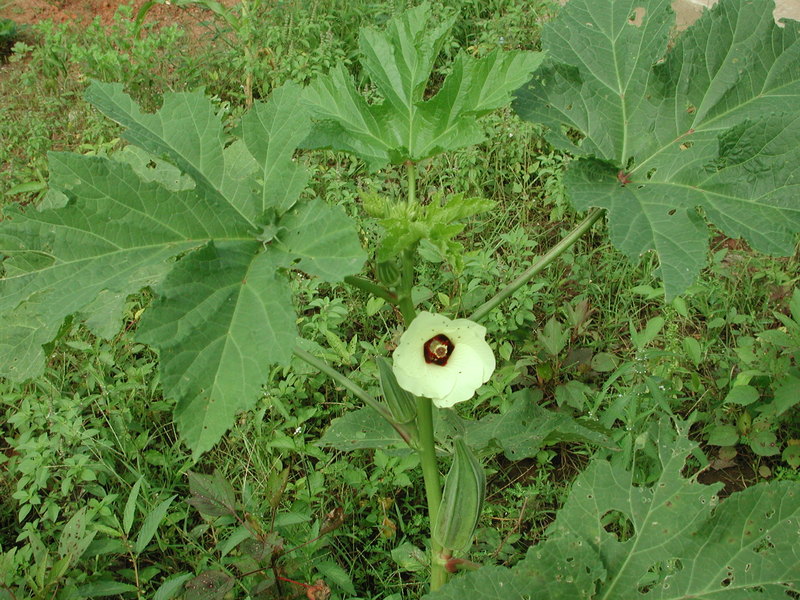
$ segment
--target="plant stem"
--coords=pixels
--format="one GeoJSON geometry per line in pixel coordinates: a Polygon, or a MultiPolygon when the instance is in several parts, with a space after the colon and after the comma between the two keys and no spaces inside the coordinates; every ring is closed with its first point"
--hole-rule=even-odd
{"type": "MultiPolygon", "coordinates": [[[[431,529],[436,521],[441,501],[441,486],[434,441],[433,412],[433,405],[430,399],[424,398],[417,398],[417,423],[419,434],[419,454],[423,474],[428,507],[429,521],[431,529]]],[[[431,591],[437,590],[447,582],[448,575],[441,559],[442,547],[431,535],[430,541],[431,557],[431,591]]]]}
{"type": "Polygon", "coordinates": [[[252,107],[254,98],[253,95],[253,83],[255,64],[253,49],[253,25],[250,12],[250,8],[248,0],[241,2],[241,9],[242,13],[239,21],[240,27],[239,34],[244,33],[244,49],[246,74],[244,86],[245,100],[245,105],[248,109],[252,107]]]}
{"type": "Polygon", "coordinates": [[[413,447],[412,441],[413,437],[408,428],[393,421],[391,414],[388,408],[376,400],[367,392],[346,376],[339,372],[322,359],[315,356],[295,345],[293,352],[297,357],[319,370],[351,392],[374,410],[391,425],[408,445],[413,447]]]}
{"type": "MultiPolygon", "coordinates": [[[[414,256],[416,248],[415,246],[404,251],[402,255],[402,263],[400,287],[398,295],[398,305],[402,314],[406,326],[413,320],[416,315],[416,311],[412,299],[412,291],[414,283],[414,256]]],[[[407,197],[406,201],[409,209],[409,214],[416,203],[416,171],[415,164],[411,161],[406,161],[407,175],[407,197]]]]}
{"type": "Polygon", "coordinates": [[[476,310],[468,319],[478,321],[482,319],[492,310],[550,264],[571,246],[599,220],[604,213],[604,209],[593,208],[581,222],[560,241],[521,274],[476,310]]]}
{"type": "Polygon", "coordinates": [[[382,298],[395,306],[398,302],[398,298],[394,293],[384,287],[369,280],[363,277],[355,276],[345,276],[344,282],[370,294],[374,296],[382,298]]]}
{"type": "MultiPolygon", "coordinates": [[[[416,421],[419,444],[418,450],[423,474],[428,510],[430,532],[436,520],[441,502],[442,491],[435,447],[432,400],[418,396],[416,421]]],[[[414,260],[416,245],[405,250],[402,255],[402,265],[398,304],[407,327],[414,318],[416,313],[412,298],[412,292],[414,281],[414,260]]],[[[448,576],[442,557],[443,549],[431,534],[430,541],[431,562],[430,591],[436,591],[447,582],[448,576]]],[[[409,217],[413,216],[416,203],[416,169],[413,161],[407,161],[407,205],[409,217]]]]}
{"type": "Polygon", "coordinates": [[[416,171],[415,164],[410,160],[405,163],[407,168],[407,182],[408,186],[407,193],[407,203],[410,207],[416,204],[416,171]]]}
{"type": "Polygon", "coordinates": [[[402,260],[401,277],[400,288],[398,298],[398,305],[403,317],[406,327],[415,318],[416,312],[412,298],[412,292],[414,280],[414,264],[413,259],[414,253],[414,249],[403,251],[402,260]]]}

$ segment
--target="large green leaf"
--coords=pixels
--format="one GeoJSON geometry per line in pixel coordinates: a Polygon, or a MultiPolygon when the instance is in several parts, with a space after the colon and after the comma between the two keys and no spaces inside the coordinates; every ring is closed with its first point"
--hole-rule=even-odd
{"type": "Polygon", "coordinates": [[[319,441],[319,446],[330,447],[344,451],[378,448],[385,449],[404,445],[402,438],[386,420],[370,407],[366,407],[345,413],[342,417],[335,418],[319,441]]]}
{"type": "Polygon", "coordinates": [[[107,116],[127,128],[123,137],[131,143],[158,157],[163,157],[172,162],[194,180],[200,194],[205,197],[219,199],[238,211],[254,226],[260,213],[258,209],[256,180],[251,176],[259,166],[244,147],[244,143],[240,140],[226,148],[226,138],[221,120],[215,113],[213,106],[202,90],[188,93],[166,95],[161,109],[153,114],[143,113],[133,99],[122,91],[122,84],[102,84],[95,82],[87,89],[86,98],[107,116]]]}
{"type": "Polygon", "coordinates": [[[298,100],[294,87],[275,89],[268,105],[258,105],[256,110],[252,110],[245,114],[242,120],[242,137],[248,149],[259,165],[258,179],[261,187],[260,202],[256,209],[261,213],[273,207],[280,215],[291,207],[305,187],[308,176],[306,170],[298,163],[286,159],[309,133],[312,124],[307,117],[307,111],[298,100]]]}
{"type": "Polygon", "coordinates": [[[799,23],[786,20],[781,28],[772,21],[772,0],[722,0],[687,31],[671,40],[675,20],[668,0],[572,0],[544,30],[542,43],[549,57],[529,86],[520,92],[514,107],[523,118],[548,125],[551,143],[580,157],[569,165],[565,181],[567,191],[577,210],[599,207],[607,210],[612,242],[633,261],[649,250],[658,253],[667,298],[680,294],[690,285],[707,261],[708,231],[703,216],[730,237],[745,238],[757,251],[785,255],[794,251],[794,233],[800,230],[800,33],[799,23]]]}
{"type": "Polygon", "coordinates": [[[306,99],[318,121],[304,145],[314,148],[328,147],[353,153],[367,161],[374,170],[388,163],[398,164],[408,160],[417,161],[441,152],[481,142],[485,137],[476,122],[477,118],[509,103],[513,91],[528,80],[531,72],[541,63],[542,54],[530,52],[505,52],[498,50],[478,59],[461,54],[457,57],[447,78],[433,99],[424,100],[436,58],[456,18],[452,17],[433,25],[428,2],[424,3],[391,20],[384,31],[367,28],[360,33],[361,64],[372,80],[383,101],[370,105],[356,90],[352,79],[343,66],[337,66],[326,76],[317,78],[307,89],[306,99]]]}
{"type": "Polygon", "coordinates": [[[317,200],[298,202],[306,173],[291,160],[294,147],[311,127],[295,84],[278,89],[269,103],[256,105],[238,127],[243,139],[229,139],[209,100],[198,93],[168,94],[160,112],[145,114],[118,86],[94,83],[88,96],[103,111],[128,128],[124,136],[142,149],[114,159],[54,153],[50,156],[51,190],[46,209],[9,206],[0,225],[0,248],[5,276],[0,282],[0,375],[22,380],[42,373],[44,359],[43,345],[51,341],[69,316],[83,322],[99,335],[109,337],[118,331],[125,297],[148,287],[158,296],[141,321],[138,338],[158,349],[164,394],[177,401],[176,419],[183,438],[196,455],[210,448],[232,424],[235,414],[256,402],[273,363],[288,364],[297,334],[286,270],[296,268],[333,282],[359,270],[365,257],[355,228],[342,209],[317,200]]]}
{"type": "MultiPolygon", "coordinates": [[[[21,380],[41,374],[44,363],[43,344],[52,340],[66,316],[77,313],[88,313],[102,293],[120,293],[125,296],[158,282],[171,267],[167,260],[211,238],[248,237],[249,226],[236,213],[214,198],[201,203],[193,191],[173,192],[153,183],[142,182],[127,164],[100,158],[57,153],[50,155],[51,186],[71,198],[64,208],[42,211],[13,205],[6,208],[0,230],[0,254],[9,256],[3,263],[7,277],[0,281],[0,344],[0,375],[21,380]]],[[[116,324],[115,331],[119,329],[119,314],[116,310],[116,324]]]]}
{"type": "Polygon", "coordinates": [[[508,459],[517,460],[533,457],[545,446],[564,441],[581,442],[605,446],[609,446],[609,438],[598,430],[592,429],[577,421],[568,414],[554,412],[538,406],[543,396],[540,391],[526,389],[512,394],[512,405],[504,414],[487,416],[476,422],[466,424],[467,444],[480,451],[493,450],[502,450],[508,459]]]}
{"type": "Polygon", "coordinates": [[[698,447],[686,437],[689,428],[681,425],[677,438],[666,418],[654,433],[658,449],[657,461],[652,467],[661,473],[649,486],[636,485],[631,472],[598,458],[574,482],[568,499],[547,532],[547,541],[530,548],[525,559],[512,569],[484,568],[461,581],[457,580],[425,598],[435,600],[465,597],[457,592],[472,588],[471,597],[487,600],[559,600],[573,598],[608,600],[637,597],[646,599],[677,600],[722,598],[735,600],[782,599],[800,583],[800,550],[797,545],[797,528],[800,517],[800,483],[787,481],[762,483],[735,494],[720,502],[716,496],[722,484],[706,486],[682,475],[687,459],[698,447]]]}

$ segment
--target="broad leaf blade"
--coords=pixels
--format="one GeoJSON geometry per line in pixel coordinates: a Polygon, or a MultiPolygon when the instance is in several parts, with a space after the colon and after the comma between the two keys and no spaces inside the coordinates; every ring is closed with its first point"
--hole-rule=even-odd
{"type": "Polygon", "coordinates": [[[191,177],[206,198],[216,198],[229,204],[254,225],[261,214],[254,173],[258,166],[241,141],[232,144],[226,148],[226,138],[221,120],[215,113],[213,106],[202,90],[190,93],[166,94],[162,108],[156,113],[143,113],[135,102],[122,89],[122,84],[107,84],[94,81],[86,93],[87,100],[113,120],[127,128],[123,137],[130,142],[146,150],[157,157],[166,157],[191,177]]]}
{"type": "Polygon", "coordinates": [[[795,200],[800,189],[800,27],[792,21],[779,28],[772,20],[772,3],[767,0],[722,0],[668,48],[669,33],[674,21],[667,0],[579,0],[568,3],[558,18],[546,26],[542,40],[550,58],[531,85],[520,93],[514,109],[524,118],[548,125],[552,143],[586,159],[573,162],[568,169],[565,188],[577,209],[606,208],[613,243],[634,261],[647,251],[658,252],[667,298],[686,290],[706,262],[708,229],[697,210],[727,235],[746,239],[756,249],[773,254],[791,254],[795,233],[800,230],[800,208],[795,200]],[[578,143],[566,128],[577,130],[584,136],[578,143]]]}
{"type": "Polygon", "coordinates": [[[191,497],[186,501],[195,507],[203,515],[215,517],[226,515],[236,516],[236,498],[235,493],[231,485],[219,471],[215,470],[211,476],[188,471],[188,475],[191,497]]]}
{"type": "Polygon", "coordinates": [[[553,22],[543,28],[543,47],[548,57],[545,68],[538,76],[544,81],[521,91],[515,108],[524,119],[539,121],[551,128],[551,140],[563,148],[574,149],[574,144],[562,131],[562,123],[578,129],[586,136],[581,147],[581,154],[595,155],[621,164],[627,162],[635,138],[643,133],[631,125],[631,116],[647,108],[643,101],[650,69],[663,54],[674,19],[670,13],[670,0],[578,0],[565,6],[553,22]],[[637,6],[645,13],[637,26],[630,18],[637,14],[637,6]]]}
{"type": "Polygon", "coordinates": [[[462,54],[457,57],[452,69],[438,93],[428,101],[419,104],[415,114],[417,124],[412,156],[425,157],[464,146],[480,143],[484,140],[484,134],[476,119],[511,102],[511,93],[529,80],[530,74],[542,61],[544,54],[531,52],[505,52],[496,50],[478,60],[462,54]]]}
{"type": "Polygon", "coordinates": [[[309,133],[311,125],[307,110],[301,102],[302,87],[294,84],[287,84],[274,91],[268,104],[257,102],[252,109],[242,119],[242,137],[248,149],[259,165],[258,175],[262,188],[260,203],[257,209],[260,215],[273,208],[278,214],[282,214],[292,207],[305,187],[308,177],[306,169],[291,159],[295,149],[309,133]]]}
{"type": "MultiPolygon", "coordinates": [[[[201,201],[194,191],[173,192],[156,184],[141,181],[127,164],[100,158],[57,153],[50,156],[51,186],[67,195],[70,200],[65,208],[40,211],[12,206],[5,209],[0,239],[0,253],[9,257],[5,262],[7,277],[0,281],[0,324],[4,351],[0,356],[0,373],[16,380],[38,375],[43,367],[42,344],[51,341],[67,315],[88,312],[102,292],[126,296],[158,282],[170,268],[169,258],[202,244],[209,237],[234,237],[247,235],[248,225],[233,211],[226,212],[224,204],[201,201]]],[[[120,323],[110,314],[104,322],[96,322],[95,331],[117,331],[120,323]]]]}
{"type": "Polygon", "coordinates": [[[455,15],[434,26],[431,22],[429,3],[423,3],[408,10],[401,16],[391,20],[384,31],[368,28],[362,29],[359,38],[359,47],[363,57],[362,64],[395,112],[402,119],[401,123],[407,125],[415,102],[421,99],[436,59],[447,36],[455,21],[455,15]]]}
{"type": "Polygon", "coordinates": [[[786,589],[795,589],[800,580],[800,550],[797,543],[797,524],[800,517],[800,487],[795,481],[774,481],[753,486],[732,495],[715,510],[713,517],[694,534],[679,557],[685,566],[643,597],[647,599],[713,598],[722,597],[738,600],[787,598],[786,589]]]}
{"type": "Polygon", "coordinates": [[[352,222],[341,207],[328,205],[318,198],[288,212],[280,222],[282,230],[277,239],[276,248],[288,254],[293,266],[309,274],[317,276],[327,281],[340,281],[344,276],[358,271],[366,259],[366,255],[357,236],[354,235],[352,222]]]}
{"type": "Polygon", "coordinates": [[[403,440],[393,427],[373,409],[368,407],[348,412],[343,416],[334,419],[318,443],[324,447],[332,447],[342,451],[347,451],[376,448],[385,449],[404,445],[403,440]]]}
{"type": "Polygon", "coordinates": [[[526,558],[511,569],[496,567],[485,567],[458,577],[438,591],[424,596],[422,600],[460,600],[467,598],[486,600],[588,600],[595,598],[596,580],[604,580],[606,573],[601,561],[590,545],[579,539],[570,540],[560,538],[546,541],[530,549],[526,558]]]}
{"type": "Polygon", "coordinates": [[[697,529],[708,519],[717,500],[715,494],[723,485],[706,486],[680,476],[687,456],[697,445],[683,437],[676,438],[669,422],[665,419],[661,425],[657,441],[659,464],[652,468],[661,469],[661,475],[651,487],[635,486],[632,473],[602,460],[595,461],[575,482],[567,501],[548,531],[549,538],[558,538],[590,540],[598,550],[609,575],[604,590],[598,597],[614,597],[614,593],[635,590],[652,566],[678,556],[697,529]],[[632,530],[626,534],[604,526],[602,519],[610,512],[619,513],[622,528],[627,521],[632,530]]]}
{"type": "Polygon", "coordinates": [[[309,148],[330,148],[355,154],[367,162],[374,171],[389,162],[392,149],[402,146],[402,142],[392,130],[388,114],[382,106],[368,105],[362,96],[356,91],[352,77],[346,72],[343,66],[337,65],[327,76],[319,77],[307,87],[304,97],[317,122],[308,138],[302,144],[309,148]]]}
{"type": "Polygon", "coordinates": [[[268,364],[288,364],[296,336],[290,290],[284,277],[276,276],[272,253],[257,253],[257,241],[239,243],[209,244],[179,261],[164,282],[155,289],[161,298],[143,316],[137,337],[141,341],[159,349],[162,385],[170,396],[178,400],[175,417],[182,436],[196,456],[210,448],[230,426],[237,412],[253,406],[269,374],[268,364]]]}
{"type": "Polygon", "coordinates": [[[223,600],[224,596],[236,585],[236,580],[230,575],[218,570],[207,570],[185,583],[185,598],[188,600],[223,600]]]}
{"type": "Polygon", "coordinates": [[[514,394],[512,407],[503,415],[490,415],[467,426],[467,441],[469,445],[479,451],[490,449],[502,450],[508,459],[517,460],[533,457],[545,446],[563,441],[574,441],[606,446],[610,443],[607,436],[584,426],[566,414],[558,413],[541,408],[537,403],[542,396],[540,391],[523,390],[514,394]]]}
{"type": "Polygon", "coordinates": [[[364,260],[357,231],[342,210],[317,201],[294,205],[306,179],[303,170],[292,163],[293,146],[309,127],[305,111],[298,107],[299,90],[295,85],[275,91],[275,100],[257,107],[241,126],[245,140],[229,140],[210,102],[197,93],[168,95],[160,112],[145,115],[118,86],[93,85],[91,96],[109,115],[129,127],[128,137],[143,147],[112,160],[57,153],[51,156],[51,188],[44,211],[9,206],[0,225],[0,253],[5,277],[0,282],[0,373],[20,380],[42,373],[43,345],[53,340],[66,320],[86,323],[96,334],[109,335],[119,330],[119,315],[126,297],[148,287],[159,296],[143,318],[139,337],[159,349],[164,396],[177,400],[176,417],[179,429],[196,456],[211,447],[231,425],[237,412],[249,408],[259,398],[271,364],[288,362],[297,335],[286,270],[296,266],[333,282],[359,270],[364,260]]]}
{"type": "Polygon", "coordinates": [[[661,472],[650,486],[635,484],[632,473],[599,457],[574,482],[568,499],[547,532],[547,540],[529,549],[527,557],[511,569],[490,568],[456,579],[426,599],[439,600],[468,596],[489,600],[566,600],[573,598],[597,600],[636,597],[669,600],[728,598],[739,600],[784,598],[800,581],[800,554],[796,542],[800,503],[800,484],[788,481],[759,484],[719,502],[715,495],[721,484],[706,486],[683,476],[687,458],[696,451],[696,444],[687,439],[688,425],[681,424],[678,437],[666,419],[653,431],[657,450],[650,468],[661,472]]]}

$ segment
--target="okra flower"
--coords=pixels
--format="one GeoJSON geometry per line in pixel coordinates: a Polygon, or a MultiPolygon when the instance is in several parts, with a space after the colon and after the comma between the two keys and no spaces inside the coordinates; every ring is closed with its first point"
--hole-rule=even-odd
{"type": "Polygon", "coordinates": [[[495,368],[495,358],[485,339],[486,329],[475,322],[465,319],[452,320],[444,316],[421,311],[401,337],[393,356],[393,370],[398,383],[402,388],[418,396],[430,398],[436,406],[444,408],[469,399],[481,385],[489,379],[495,368]]]}

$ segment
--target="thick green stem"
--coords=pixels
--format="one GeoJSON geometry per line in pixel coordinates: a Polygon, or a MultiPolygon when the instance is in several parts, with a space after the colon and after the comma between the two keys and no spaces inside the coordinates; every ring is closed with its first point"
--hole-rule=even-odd
{"type": "Polygon", "coordinates": [[[407,194],[407,202],[410,207],[416,204],[416,171],[415,164],[411,161],[406,161],[407,173],[407,181],[408,185],[407,194]]]}
{"type": "MultiPolygon", "coordinates": [[[[416,315],[416,311],[412,299],[412,291],[414,283],[414,257],[416,248],[412,247],[404,251],[402,257],[402,262],[400,288],[398,291],[398,305],[403,317],[406,326],[413,320],[416,315]]],[[[407,204],[410,210],[416,203],[416,168],[412,161],[406,162],[408,187],[407,185],[407,204]]]]}
{"type": "Polygon", "coordinates": [[[570,247],[600,219],[604,213],[604,209],[595,208],[569,233],[557,244],[528,268],[524,272],[477,309],[468,319],[478,321],[483,318],[492,310],[550,264],[570,247]]]}
{"type": "Polygon", "coordinates": [[[344,282],[370,294],[374,296],[382,298],[395,306],[398,302],[398,299],[396,295],[389,290],[365,278],[357,276],[345,276],[344,282]]]}
{"type": "Polygon", "coordinates": [[[414,447],[413,440],[413,436],[410,430],[406,427],[393,421],[391,413],[387,407],[374,399],[371,395],[346,376],[336,370],[323,360],[296,346],[295,345],[293,352],[297,357],[319,370],[351,392],[366,404],[372,408],[391,425],[408,445],[414,447]]]}
{"type": "Polygon", "coordinates": [[[414,264],[413,260],[414,254],[414,249],[404,251],[402,256],[401,281],[398,297],[398,305],[403,317],[406,327],[416,317],[416,312],[412,298],[412,294],[414,279],[414,264]]]}
{"type": "MultiPolygon", "coordinates": [[[[442,492],[435,448],[433,417],[433,406],[431,400],[426,398],[417,398],[417,423],[419,434],[419,453],[424,480],[431,529],[436,521],[441,501],[442,492]]],[[[430,542],[431,554],[431,591],[437,590],[447,582],[448,575],[441,557],[443,547],[431,536],[430,542]]]]}

